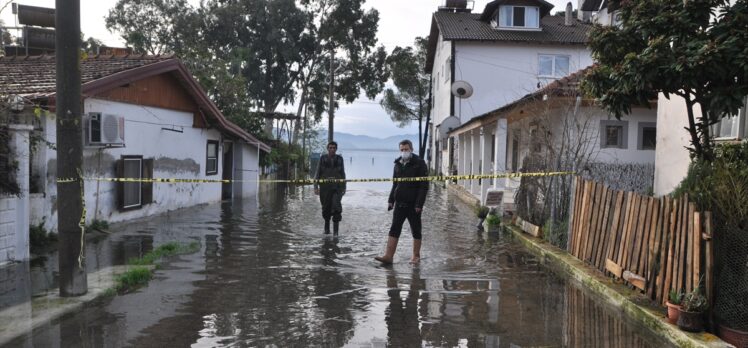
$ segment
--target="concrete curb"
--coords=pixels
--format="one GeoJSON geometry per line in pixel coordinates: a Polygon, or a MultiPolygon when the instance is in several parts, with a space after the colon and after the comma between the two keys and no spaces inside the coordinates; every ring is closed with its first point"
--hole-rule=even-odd
{"type": "Polygon", "coordinates": [[[621,309],[621,311],[633,320],[637,321],[665,340],[678,347],[697,348],[735,347],[708,333],[687,333],[668,323],[665,318],[663,309],[652,305],[646,297],[622,284],[615,283],[596,269],[573,257],[565,251],[524,233],[514,225],[503,225],[503,229],[511,234],[532,253],[538,256],[540,262],[561,276],[573,279],[601,297],[611,305],[621,309]]]}
{"type": "Polygon", "coordinates": [[[28,302],[11,307],[0,311],[0,346],[4,345],[17,338],[26,334],[31,334],[33,330],[66,314],[74,312],[80,309],[86,304],[103,296],[107,290],[114,287],[116,277],[126,272],[131,267],[149,267],[153,272],[154,266],[148,266],[113,266],[87,275],[88,285],[88,291],[85,295],[78,297],[70,297],[64,298],[59,296],[59,290],[52,291],[43,296],[37,297],[28,302]]]}

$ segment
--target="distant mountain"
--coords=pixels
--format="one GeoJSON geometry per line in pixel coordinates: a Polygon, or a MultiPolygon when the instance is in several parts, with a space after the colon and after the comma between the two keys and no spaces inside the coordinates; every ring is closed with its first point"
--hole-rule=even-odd
{"type": "MultiPolygon", "coordinates": [[[[399,142],[405,139],[411,140],[417,150],[418,134],[409,134],[392,136],[385,138],[378,138],[362,135],[355,135],[347,133],[335,132],[334,138],[337,143],[340,150],[353,149],[382,150],[390,150],[397,151],[399,142]]],[[[326,141],[326,131],[319,132],[326,141]]]]}

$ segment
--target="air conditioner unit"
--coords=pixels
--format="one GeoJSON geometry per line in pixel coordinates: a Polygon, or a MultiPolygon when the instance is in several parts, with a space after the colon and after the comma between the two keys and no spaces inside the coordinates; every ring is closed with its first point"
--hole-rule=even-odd
{"type": "Polygon", "coordinates": [[[87,122],[86,123],[86,145],[91,146],[124,146],[124,125],[125,127],[124,117],[109,114],[95,113],[89,113],[87,122]]]}

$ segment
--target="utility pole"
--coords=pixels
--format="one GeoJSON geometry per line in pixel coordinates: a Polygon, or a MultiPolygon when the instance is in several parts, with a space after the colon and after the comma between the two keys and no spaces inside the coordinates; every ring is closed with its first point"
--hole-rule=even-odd
{"type": "Polygon", "coordinates": [[[331,48],[330,65],[330,76],[329,99],[329,105],[328,114],[329,118],[328,135],[328,143],[334,141],[334,107],[335,101],[334,97],[335,79],[335,58],[334,60],[335,53],[335,49],[334,47],[331,48]]]}
{"type": "MultiPolygon", "coordinates": [[[[80,0],[56,0],[56,47],[55,51],[56,63],[56,100],[57,178],[79,178],[82,162],[82,122],[80,52],[80,0]]],[[[84,258],[85,244],[81,238],[83,233],[79,224],[83,209],[82,182],[57,184],[58,198],[59,260],[59,278],[60,296],[67,297],[84,295],[87,291],[87,277],[84,258]]]]}

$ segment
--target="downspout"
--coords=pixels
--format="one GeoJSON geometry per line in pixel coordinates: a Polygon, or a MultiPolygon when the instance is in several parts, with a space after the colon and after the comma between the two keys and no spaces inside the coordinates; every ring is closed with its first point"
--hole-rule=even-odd
{"type": "MultiPolygon", "coordinates": [[[[98,220],[99,205],[100,185],[101,180],[96,180],[96,194],[95,203],[94,216],[94,220],[98,220]]],[[[97,171],[98,175],[101,175],[101,154],[103,150],[103,148],[99,148],[98,151],[98,156],[97,171]]]]}

